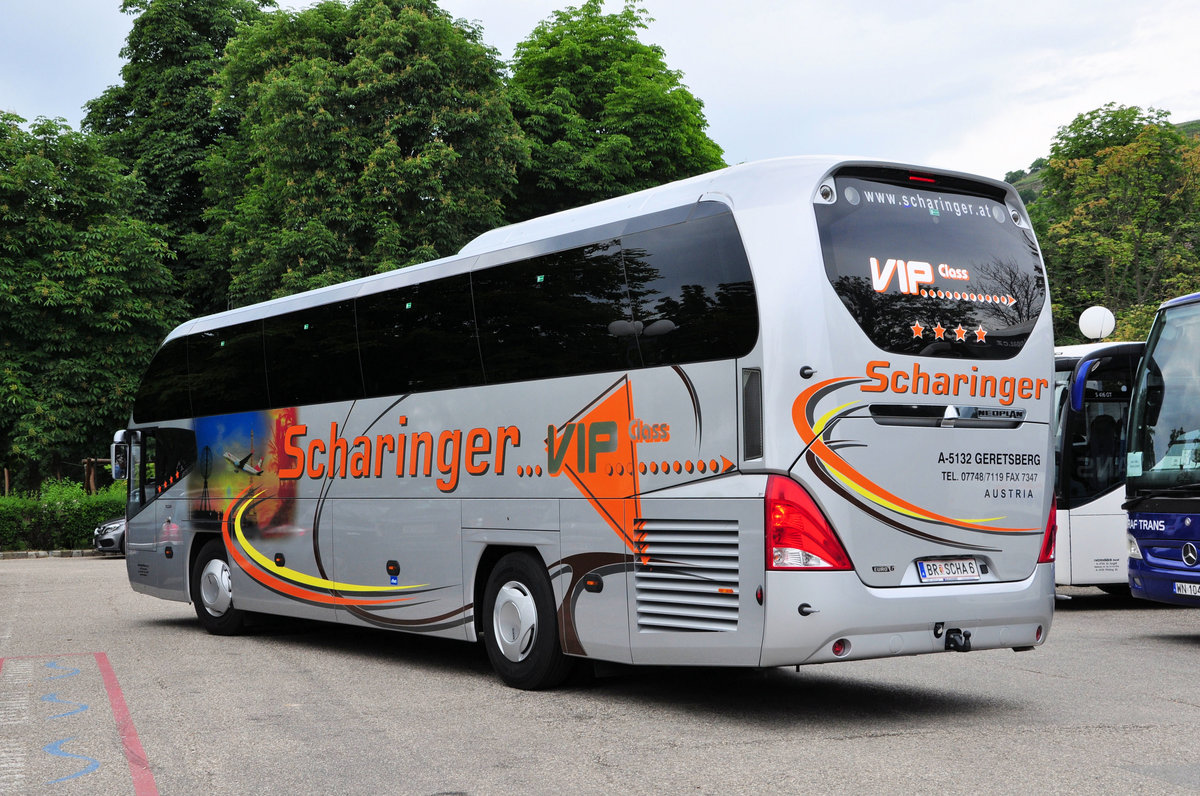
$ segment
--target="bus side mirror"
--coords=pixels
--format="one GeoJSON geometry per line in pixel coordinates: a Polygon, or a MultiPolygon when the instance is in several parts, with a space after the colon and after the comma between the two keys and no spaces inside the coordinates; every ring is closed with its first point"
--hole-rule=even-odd
{"type": "Polygon", "coordinates": [[[1069,400],[1072,411],[1082,412],[1086,386],[1089,376],[1099,363],[1098,359],[1089,359],[1081,362],[1077,365],[1071,387],[1069,400]]]}
{"type": "Polygon", "coordinates": [[[1156,426],[1163,403],[1165,388],[1164,380],[1160,369],[1152,358],[1147,364],[1146,370],[1142,376],[1142,384],[1145,394],[1144,404],[1145,406],[1143,422],[1146,426],[1156,426]]]}
{"type": "Polygon", "coordinates": [[[128,479],[129,443],[134,437],[137,432],[128,432],[119,429],[113,436],[113,441],[110,447],[110,458],[112,477],[116,481],[128,479]]]}
{"type": "Polygon", "coordinates": [[[1155,386],[1147,385],[1146,393],[1145,414],[1145,421],[1148,426],[1153,426],[1157,425],[1159,414],[1162,406],[1164,389],[1161,382],[1155,386]]]}
{"type": "Polygon", "coordinates": [[[127,479],[128,447],[125,443],[112,443],[110,451],[110,456],[112,476],[114,480],[118,481],[127,479]]]}

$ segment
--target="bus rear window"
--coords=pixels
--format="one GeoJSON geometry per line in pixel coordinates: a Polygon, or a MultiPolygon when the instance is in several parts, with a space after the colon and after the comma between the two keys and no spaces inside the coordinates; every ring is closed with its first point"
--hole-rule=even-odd
{"type": "Polygon", "coordinates": [[[960,184],[947,191],[932,183],[910,183],[855,174],[835,176],[832,201],[820,200],[814,205],[827,277],[856,323],[876,346],[890,353],[924,356],[1005,359],[1018,354],[1038,317],[1046,297],[1044,272],[1032,231],[1015,223],[1001,198],[962,192],[960,184]]]}

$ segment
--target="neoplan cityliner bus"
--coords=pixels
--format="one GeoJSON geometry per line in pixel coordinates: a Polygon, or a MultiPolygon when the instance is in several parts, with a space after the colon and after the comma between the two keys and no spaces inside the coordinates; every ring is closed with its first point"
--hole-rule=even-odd
{"type": "Polygon", "coordinates": [[[520,688],[552,687],[579,658],[633,664],[775,666],[970,649],[1031,648],[1045,641],[1053,612],[1052,339],[1044,271],[1026,213],[1011,187],[988,179],[877,162],[800,157],[740,166],[486,233],[449,258],[187,322],[169,334],[145,374],[127,428],[117,434],[131,459],[127,567],[134,590],[193,604],[203,626],[218,635],[237,632],[247,611],[289,615],[483,642],[501,679],[520,688]]]}

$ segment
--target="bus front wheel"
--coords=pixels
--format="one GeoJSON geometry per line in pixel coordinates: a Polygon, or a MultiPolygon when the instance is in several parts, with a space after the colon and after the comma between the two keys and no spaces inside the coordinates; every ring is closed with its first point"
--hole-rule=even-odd
{"type": "Polygon", "coordinates": [[[544,569],[534,557],[523,553],[512,553],[503,557],[492,571],[487,582],[483,609],[485,646],[492,666],[507,685],[526,690],[541,690],[559,685],[569,674],[573,661],[562,653],[557,630],[556,613],[551,585],[544,569]]]}
{"type": "Polygon", "coordinates": [[[241,631],[244,623],[245,613],[233,606],[231,575],[226,552],[221,539],[211,539],[202,547],[193,567],[191,581],[191,597],[194,608],[202,626],[210,633],[218,635],[234,635],[241,631]]]}

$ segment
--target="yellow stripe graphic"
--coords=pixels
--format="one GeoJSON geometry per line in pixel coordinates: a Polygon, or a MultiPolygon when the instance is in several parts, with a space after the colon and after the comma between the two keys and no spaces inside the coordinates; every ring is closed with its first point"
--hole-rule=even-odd
{"type": "Polygon", "coordinates": [[[241,527],[242,515],[252,502],[264,494],[260,491],[239,506],[234,518],[233,528],[239,544],[252,559],[264,569],[288,580],[314,588],[334,590],[341,592],[383,593],[424,587],[428,584],[387,587],[366,586],[339,582],[311,576],[290,568],[276,565],[273,560],[264,555],[251,545],[246,538],[241,527]]]}

